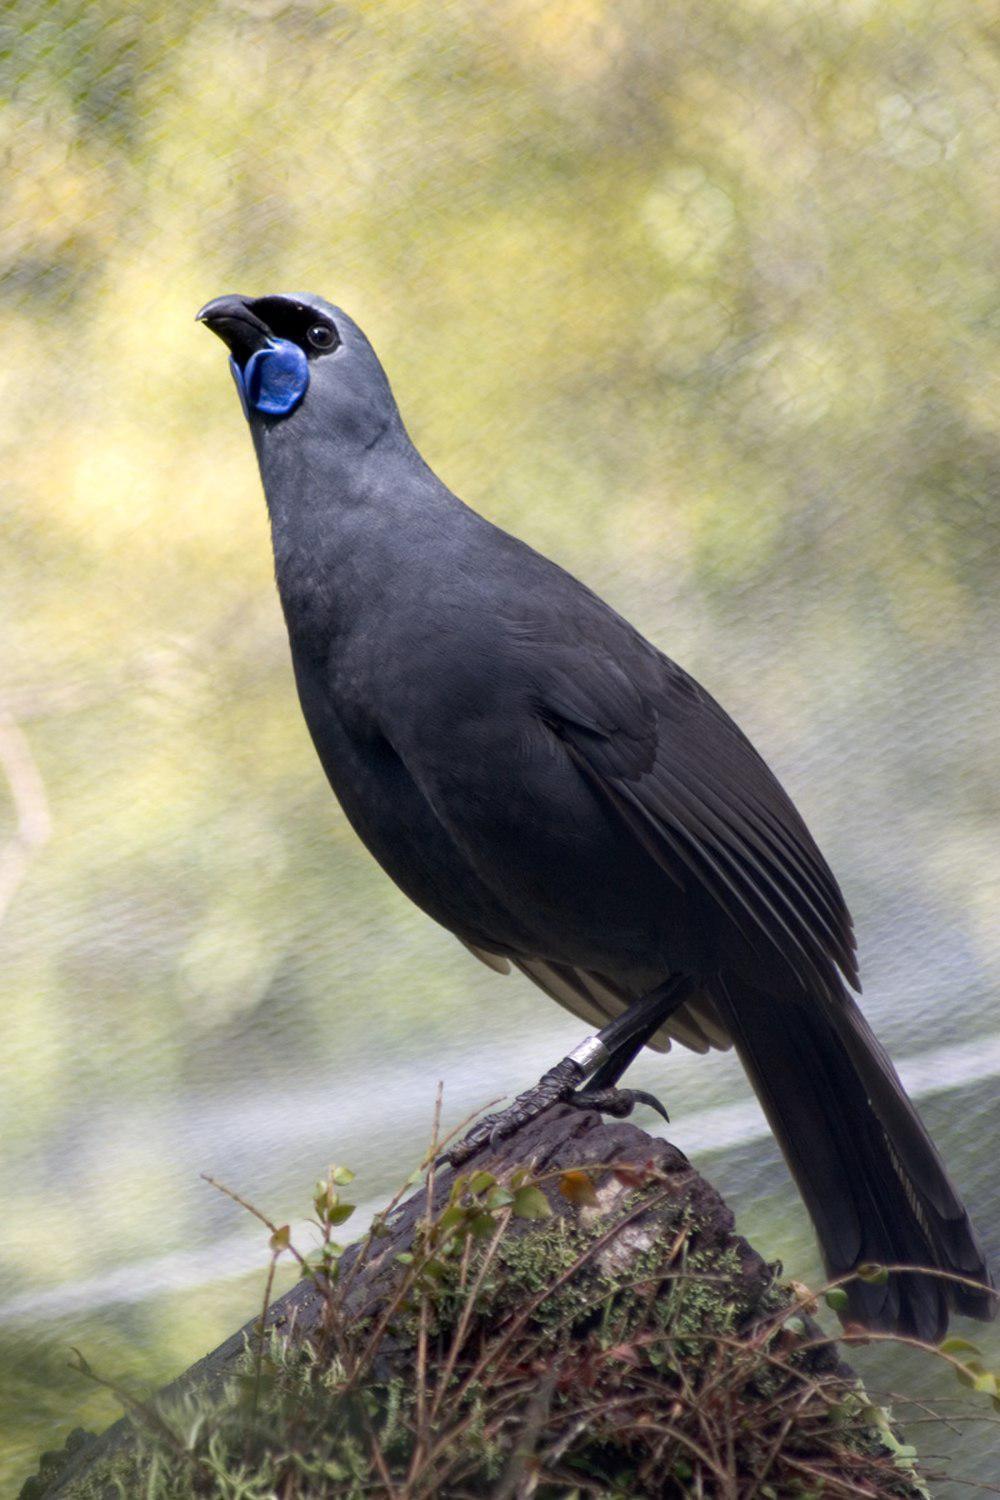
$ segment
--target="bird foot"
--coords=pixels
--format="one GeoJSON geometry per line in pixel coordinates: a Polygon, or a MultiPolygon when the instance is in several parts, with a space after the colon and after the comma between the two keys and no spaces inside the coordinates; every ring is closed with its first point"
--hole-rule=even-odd
{"type": "Polygon", "coordinates": [[[571,1101],[575,1090],[585,1075],[584,1069],[568,1056],[544,1075],[534,1086],[518,1096],[507,1109],[484,1117],[454,1146],[444,1154],[444,1160],[454,1168],[460,1167],[483,1146],[494,1146],[558,1103],[571,1101]]]}
{"type": "Polygon", "coordinates": [[[641,1090],[613,1088],[578,1089],[585,1072],[571,1057],[567,1057],[547,1073],[530,1089],[519,1095],[507,1109],[484,1117],[442,1158],[454,1168],[460,1167],[484,1146],[493,1147],[558,1103],[565,1103],[575,1108],[592,1109],[615,1118],[627,1118],[637,1104],[645,1104],[659,1113],[665,1120],[669,1119],[665,1108],[653,1095],[641,1090]]]}
{"type": "Polygon", "coordinates": [[[566,1102],[576,1108],[592,1109],[615,1118],[627,1118],[638,1104],[645,1105],[655,1111],[669,1124],[669,1115],[660,1100],[650,1093],[642,1090],[610,1087],[606,1088],[578,1089],[567,1098],[566,1102]]]}

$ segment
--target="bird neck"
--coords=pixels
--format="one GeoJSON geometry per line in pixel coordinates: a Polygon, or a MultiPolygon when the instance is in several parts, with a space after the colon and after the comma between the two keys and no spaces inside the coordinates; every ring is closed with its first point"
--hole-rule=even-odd
{"type": "Polygon", "coordinates": [[[326,434],[291,433],[289,424],[276,424],[253,433],[270,518],[277,584],[292,643],[300,650],[325,658],[339,633],[370,617],[398,580],[400,566],[434,545],[443,512],[466,509],[427,467],[397,419],[364,448],[352,443],[339,446],[326,434]]]}

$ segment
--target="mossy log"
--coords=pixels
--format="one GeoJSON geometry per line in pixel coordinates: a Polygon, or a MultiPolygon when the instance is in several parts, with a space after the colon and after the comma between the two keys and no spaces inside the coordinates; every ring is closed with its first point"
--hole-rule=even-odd
{"type": "Polygon", "coordinates": [[[199,1495],[289,1500],[369,1495],[462,1497],[685,1496],[772,1500],[793,1496],[926,1496],[910,1455],[779,1274],[735,1232],[730,1209],[676,1148],[626,1123],[606,1123],[593,1114],[558,1107],[454,1173],[442,1168],[338,1260],[333,1281],[310,1274],[269,1308],[265,1329],[251,1321],[143,1408],[46,1467],[23,1491],[34,1500],[115,1500],[132,1494],[167,1500],[199,1495]]]}

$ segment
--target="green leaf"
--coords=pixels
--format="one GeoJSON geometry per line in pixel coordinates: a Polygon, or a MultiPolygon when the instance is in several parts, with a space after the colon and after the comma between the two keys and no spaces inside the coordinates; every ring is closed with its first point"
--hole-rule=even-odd
{"type": "Polygon", "coordinates": [[[941,1352],[949,1355],[970,1354],[974,1356],[981,1356],[981,1351],[979,1347],[967,1340],[960,1337],[949,1337],[942,1341],[938,1347],[941,1352]]]}
{"type": "Polygon", "coordinates": [[[496,1184],[495,1175],[482,1169],[473,1174],[468,1184],[468,1191],[477,1196],[496,1184]]]}
{"type": "Polygon", "coordinates": [[[884,1266],[874,1263],[864,1263],[857,1268],[857,1274],[860,1279],[869,1284],[878,1285],[884,1285],[888,1282],[889,1273],[884,1266]]]}
{"type": "Polygon", "coordinates": [[[971,1388],[975,1386],[976,1379],[984,1373],[984,1368],[981,1362],[977,1360],[971,1360],[966,1362],[959,1368],[955,1370],[956,1379],[965,1386],[971,1388]]]}
{"type": "Polygon", "coordinates": [[[341,1165],[335,1165],[330,1168],[329,1177],[329,1181],[339,1186],[347,1185],[355,1180],[355,1173],[348,1167],[341,1165]]]}
{"type": "Polygon", "coordinates": [[[536,1187],[528,1185],[518,1189],[513,1199],[513,1211],[516,1217],[531,1220],[539,1220],[552,1216],[553,1211],[545,1195],[536,1187]]]}
{"type": "Polygon", "coordinates": [[[321,1184],[314,1198],[314,1206],[320,1219],[324,1220],[328,1217],[330,1210],[339,1200],[339,1196],[334,1188],[327,1184],[321,1184]]]}
{"type": "Polygon", "coordinates": [[[496,1231],[496,1222],[491,1214],[483,1212],[473,1216],[469,1226],[471,1234],[475,1237],[481,1239],[489,1238],[496,1231]]]}
{"type": "Polygon", "coordinates": [[[276,1256],[288,1249],[290,1242],[290,1225],[286,1224],[273,1232],[269,1239],[269,1247],[276,1256]]]}
{"type": "Polygon", "coordinates": [[[467,1210],[457,1204],[453,1204],[442,1213],[435,1226],[441,1239],[445,1238],[467,1218],[467,1210]]]}
{"type": "Polygon", "coordinates": [[[849,1298],[847,1292],[841,1287],[830,1288],[826,1294],[825,1299],[827,1305],[837,1314],[843,1314],[847,1312],[849,1305],[849,1298]]]}
{"type": "Polygon", "coordinates": [[[356,1209],[356,1205],[346,1203],[337,1205],[331,1208],[327,1215],[327,1222],[332,1226],[336,1226],[344,1222],[352,1216],[356,1209]]]}
{"type": "Polygon", "coordinates": [[[514,1200],[514,1194],[502,1186],[498,1186],[490,1190],[486,1198],[486,1206],[492,1213],[511,1204],[514,1200]]]}

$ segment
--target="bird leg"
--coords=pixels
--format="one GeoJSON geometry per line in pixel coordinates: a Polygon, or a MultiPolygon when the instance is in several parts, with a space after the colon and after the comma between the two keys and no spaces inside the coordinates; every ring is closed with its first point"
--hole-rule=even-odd
{"type": "Polygon", "coordinates": [[[691,994],[696,982],[685,976],[676,976],[636,1001],[600,1031],[589,1037],[502,1112],[484,1117],[444,1157],[454,1168],[462,1165],[484,1145],[495,1145],[559,1102],[594,1109],[623,1119],[637,1103],[647,1103],[667,1118],[665,1109],[653,1096],[639,1090],[620,1090],[613,1086],[645,1042],[691,994]],[[589,1076],[593,1086],[584,1090],[579,1087],[589,1076]]]}
{"type": "Polygon", "coordinates": [[[650,1030],[622,1044],[600,1064],[585,1087],[577,1089],[566,1102],[577,1108],[590,1109],[619,1118],[626,1118],[637,1104],[646,1104],[669,1123],[669,1116],[665,1107],[654,1095],[642,1090],[617,1088],[617,1081],[623,1074],[660,1023],[655,1023],[650,1030]]]}

